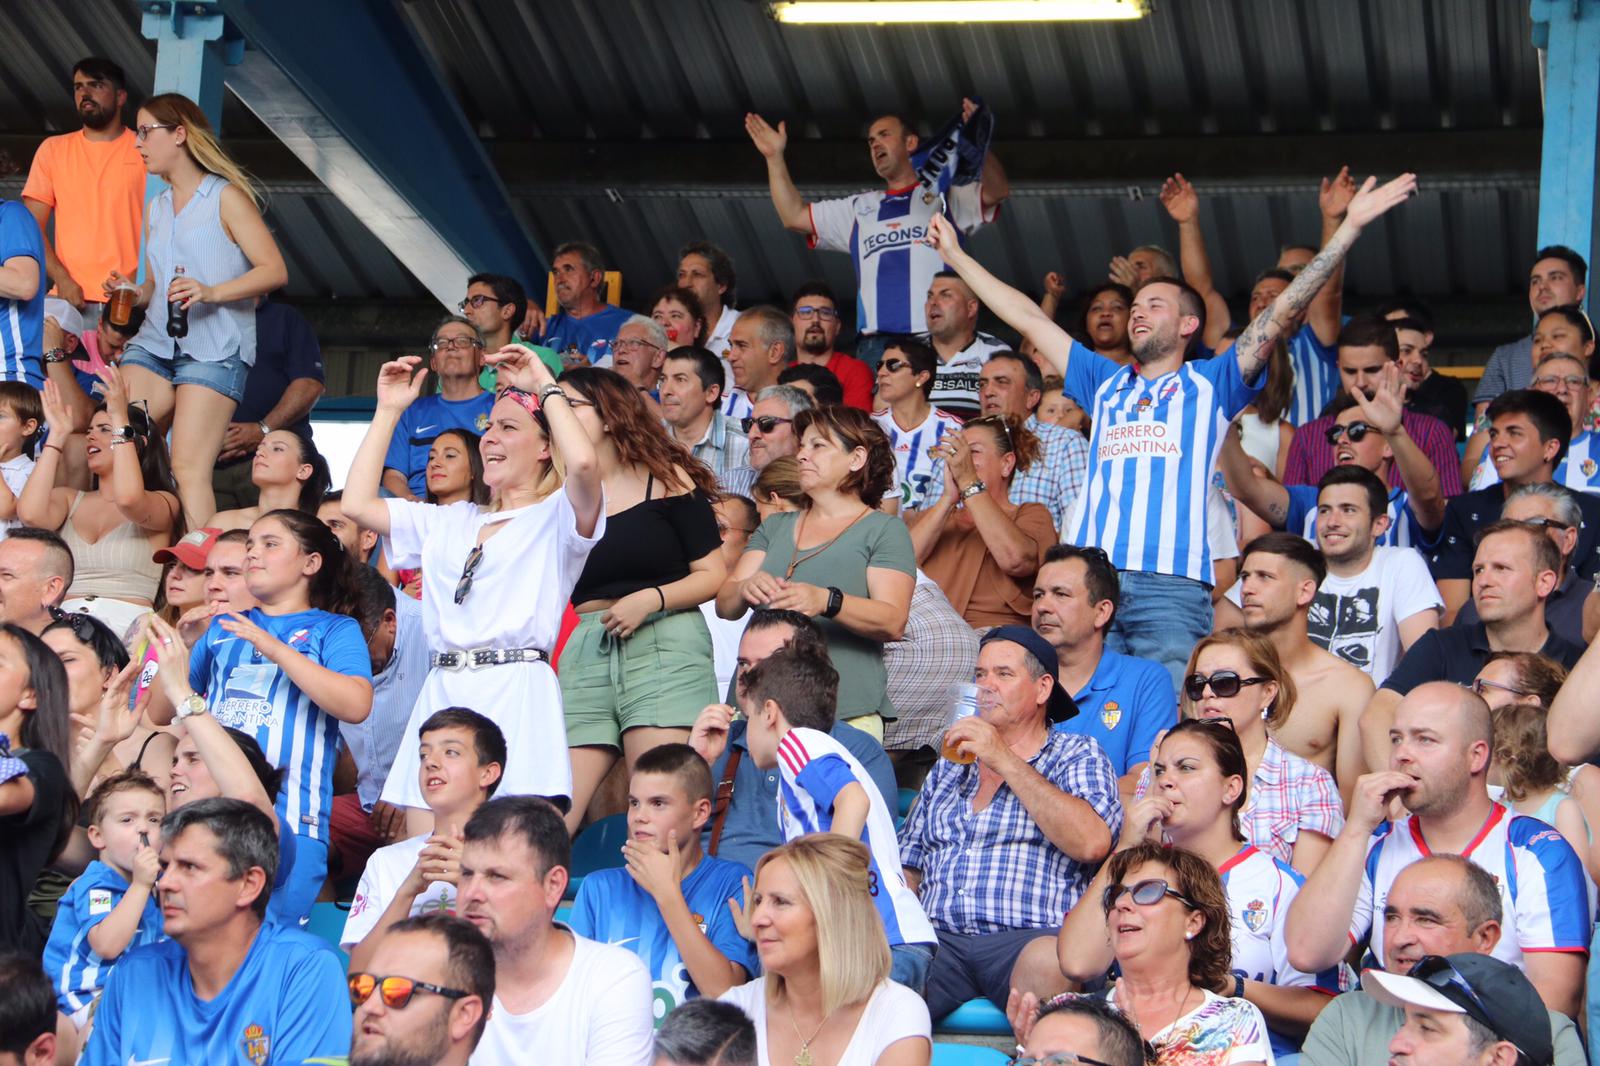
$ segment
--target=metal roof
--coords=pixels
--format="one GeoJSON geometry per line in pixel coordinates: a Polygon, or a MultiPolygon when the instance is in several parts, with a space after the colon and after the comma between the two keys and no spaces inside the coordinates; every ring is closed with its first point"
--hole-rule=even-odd
{"type": "MultiPolygon", "coordinates": [[[[791,121],[790,159],[808,196],[849,192],[875,184],[860,139],[869,115],[895,109],[927,128],[953,115],[963,91],[980,92],[999,117],[999,151],[1016,186],[999,222],[977,236],[973,250],[1005,279],[1034,292],[1046,270],[1062,269],[1075,291],[1103,276],[1108,257],[1145,242],[1176,246],[1176,231],[1154,197],[1162,174],[1182,165],[1205,197],[1203,217],[1220,286],[1239,296],[1284,243],[1316,241],[1315,177],[1347,159],[1377,170],[1420,169],[1424,193],[1376,227],[1354,251],[1347,285],[1354,294],[1405,290],[1471,300],[1510,299],[1521,290],[1526,254],[1534,247],[1540,97],[1525,0],[1157,0],[1153,16],[1134,23],[975,27],[780,27],[747,0],[396,0],[396,15],[410,20],[495,155],[533,239],[544,248],[576,237],[596,242],[626,278],[625,302],[638,302],[671,277],[678,245],[703,236],[734,255],[742,303],[776,298],[817,275],[848,292],[854,283],[845,256],[813,253],[779,227],[741,121],[746,109],[791,121]]],[[[154,77],[154,45],[139,35],[137,6],[124,0],[77,0],[72,4],[0,4],[0,37],[27,42],[0,71],[0,140],[16,154],[26,137],[75,128],[64,76],[74,59],[94,51],[117,59],[140,89],[154,77]]],[[[423,289],[338,201],[259,143],[262,127],[230,97],[223,123],[228,144],[265,155],[270,221],[290,261],[290,297],[414,301],[423,289]]],[[[14,196],[21,180],[14,174],[0,189],[14,196]]]]}

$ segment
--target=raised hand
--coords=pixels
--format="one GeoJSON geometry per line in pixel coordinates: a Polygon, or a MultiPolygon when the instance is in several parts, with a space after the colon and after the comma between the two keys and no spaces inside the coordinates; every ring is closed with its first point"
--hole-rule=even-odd
{"type": "Polygon", "coordinates": [[[728,899],[728,906],[738,932],[745,940],[754,941],[751,921],[753,884],[749,877],[743,877],[742,881],[743,889],[743,902],[732,898],[728,899]]]}
{"type": "Polygon", "coordinates": [[[531,393],[536,393],[547,385],[554,383],[554,378],[549,369],[537,354],[524,346],[516,344],[509,344],[495,352],[486,354],[484,362],[497,370],[497,383],[531,393]]]}
{"type": "Polygon", "coordinates": [[[1180,173],[1176,173],[1164,181],[1160,191],[1161,202],[1173,220],[1181,225],[1194,221],[1198,214],[1198,196],[1190,182],[1180,173]]]}
{"type": "Polygon", "coordinates": [[[108,413],[112,415],[114,421],[126,423],[129,404],[129,394],[119,368],[111,363],[95,372],[104,385],[104,399],[108,413]]]}
{"type": "Polygon", "coordinates": [[[745,117],[745,128],[760,153],[767,159],[783,156],[787,143],[786,123],[780,121],[775,129],[765,119],[754,113],[748,113],[745,117]]]}
{"type": "Polygon", "coordinates": [[[1045,293],[1059,300],[1065,298],[1068,293],[1068,287],[1062,274],[1053,271],[1046,274],[1043,279],[1043,286],[1045,293]]]}
{"type": "Polygon", "coordinates": [[[395,412],[402,412],[419,397],[423,383],[429,373],[426,369],[416,372],[423,359],[418,356],[403,356],[397,359],[384,363],[380,369],[375,386],[375,394],[378,408],[395,412]]]}
{"type": "Polygon", "coordinates": [[[961,250],[959,234],[955,226],[943,214],[936,214],[930,220],[925,241],[939,252],[946,262],[950,262],[953,255],[958,254],[961,250]]]}
{"type": "Polygon", "coordinates": [[[733,719],[737,713],[734,707],[724,704],[715,704],[705,707],[692,725],[688,742],[708,764],[713,763],[726,748],[733,719]]]}
{"type": "Polygon", "coordinates": [[[1417,190],[1417,179],[1415,173],[1406,173],[1380,186],[1377,179],[1369,176],[1349,203],[1345,213],[1347,222],[1359,228],[1364,227],[1405,200],[1417,190]]]}
{"type": "Polygon", "coordinates": [[[1398,430],[1402,423],[1405,388],[1404,378],[1397,363],[1389,363],[1381,369],[1378,386],[1369,400],[1359,388],[1353,387],[1348,390],[1360,410],[1364,420],[1385,436],[1391,435],[1398,430]]]}
{"type": "Polygon", "coordinates": [[[1352,198],[1356,195],[1357,187],[1354,179],[1350,174],[1348,166],[1343,166],[1335,177],[1322,179],[1319,192],[1319,207],[1324,218],[1337,219],[1344,217],[1352,198]]]}
{"type": "Polygon", "coordinates": [[[979,105],[969,97],[963,97],[962,104],[962,123],[964,124],[970,121],[978,109],[979,105]]]}
{"type": "Polygon", "coordinates": [[[53,379],[46,378],[40,393],[41,404],[48,430],[47,439],[58,446],[64,442],[71,432],[73,422],[71,412],[62,395],[60,388],[53,379]]]}
{"type": "Polygon", "coordinates": [[[1123,256],[1115,256],[1108,265],[1108,277],[1110,281],[1132,288],[1136,287],[1138,278],[1136,269],[1128,258],[1123,256]]]}

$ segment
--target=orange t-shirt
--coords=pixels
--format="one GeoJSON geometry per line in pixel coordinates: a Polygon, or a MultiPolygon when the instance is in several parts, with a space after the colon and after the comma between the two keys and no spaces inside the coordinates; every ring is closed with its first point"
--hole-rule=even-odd
{"type": "Polygon", "coordinates": [[[104,142],[88,140],[82,130],[45,139],[35,154],[22,196],[51,206],[54,212],[54,248],[57,256],[89,301],[104,301],[103,282],[114,268],[130,278],[137,273],[147,173],[131,130],[125,130],[117,140],[104,142]]]}

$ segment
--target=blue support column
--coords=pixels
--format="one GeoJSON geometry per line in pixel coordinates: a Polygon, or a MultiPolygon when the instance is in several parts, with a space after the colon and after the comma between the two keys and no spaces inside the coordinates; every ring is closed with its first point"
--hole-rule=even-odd
{"type": "Polygon", "coordinates": [[[1591,264],[1591,283],[1596,246],[1596,163],[1600,140],[1600,0],[1531,0],[1534,45],[1545,52],[1544,119],[1538,222],[1538,245],[1563,244],[1573,248],[1591,264]]]}

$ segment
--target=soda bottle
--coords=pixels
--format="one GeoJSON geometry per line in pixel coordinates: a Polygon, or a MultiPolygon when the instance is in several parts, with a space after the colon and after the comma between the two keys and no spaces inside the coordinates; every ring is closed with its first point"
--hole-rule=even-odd
{"type": "MultiPolygon", "coordinates": [[[[188,330],[187,308],[182,300],[169,298],[167,314],[167,333],[170,338],[185,338],[188,330]]],[[[185,277],[185,268],[180,265],[174,268],[174,280],[185,277]]]]}

